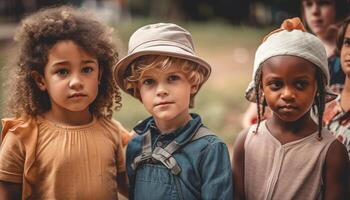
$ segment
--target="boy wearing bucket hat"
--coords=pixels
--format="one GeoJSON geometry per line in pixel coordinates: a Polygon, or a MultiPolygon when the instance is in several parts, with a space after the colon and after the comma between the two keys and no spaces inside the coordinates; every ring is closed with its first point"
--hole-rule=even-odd
{"type": "Polygon", "coordinates": [[[256,51],[252,81],[249,85],[245,95],[249,101],[257,103],[258,117],[257,123],[241,133],[236,141],[234,149],[233,161],[235,194],[238,199],[301,199],[305,200],[324,199],[348,199],[349,160],[344,146],[328,131],[322,127],[322,119],[325,103],[337,97],[329,91],[329,76],[326,53],[322,44],[318,38],[306,32],[299,18],[294,18],[285,21],[280,28],[270,33],[256,51]],[[266,120],[261,121],[265,106],[269,106],[273,115],[266,120]],[[317,110],[318,124],[312,119],[310,113],[312,109],[317,110]]]}
{"type": "Polygon", "coordinates": [[[139,135],[129,142],[127,149],[127,171],[130,183],[130,199],[137,199],[232,199],[233,193],[231,165],[226,145],[202,123],[200,116],[189,112],[189,108],[194,106],[194,98],[200,88],[209,77],[211,68],[209,64],[195,54],[191,36],[189,32],[175,24],[159,23],[145,26],[138,29],[130,38],[128,55],[116,64],[114,71],[115,79],[120,88],[142,102],[146,109],[152,116],[139,123],[133,130],[139,135]]]}

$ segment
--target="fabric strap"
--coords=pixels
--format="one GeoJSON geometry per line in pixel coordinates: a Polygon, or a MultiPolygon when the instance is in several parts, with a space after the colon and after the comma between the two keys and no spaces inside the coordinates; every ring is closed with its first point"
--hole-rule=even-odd
{"type": "Polygon", "coordinates": [[[177,175],[181,172],[181,169],[174,157],[171,155],[179,149],[186,144],[206,136],[211,135],[215,135],[207,128],[202,126],[196,132],[189,141],[184,144],[180,145],[174,140],[168,144],[165,148],[160,147],[156,147],[152,153],[151,135],[151,133],[149,130],[142,136],[143,145],[141,154],[135,158],[131,166],[135,170],[138,166],[151,159],[154,159],[160,162],[170,170],[172,174],[177,175]]]}

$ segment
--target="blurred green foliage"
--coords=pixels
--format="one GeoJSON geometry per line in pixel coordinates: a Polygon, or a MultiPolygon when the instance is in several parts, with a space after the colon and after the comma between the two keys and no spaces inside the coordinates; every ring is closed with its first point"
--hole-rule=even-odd
{"type": "MultiPolygon", "coordinates": [[[[243,72],[222,77],[224,84],[217,85],[215,80],[209,80],[198,93],[195,100],[195,108],[190,111],[200,114],[205,124],[220,136],[226,143],[231,144],[241,129],[241,117],[249,103],[244,98],[244,92],[250,80],[251,74],[249,73],[252,66],[254,51],[262,39],[262,37],[270,30],[266,29],[257,29],[245,26],[233,26],[222,22],[214,21],[204,23],[186,22],[180,21],[176,23],[190,31],[193,37],[196,49],[200,56],[207,60],[211,60],[212,57],[219,56],[216,54],[228,54],[227,57],[231,58],[232,51],[235,47],[248,49],[250,57],[248,66],[240,66],[230,62],[230,60],[224,61],[225,66],[217,66],[215,62],[212,65],[213,71],[228,68],[238,68],[237,71],[241,68],[243,72]],[[203,57],[208,54],[210,57],[203,57]]],[[[121,110],[115,113],[114,117],[130,130],[138,122],[149,116],[140,102],[129,95],[123,93],[121,110]]],[[[122,55],[126,55],[128,39],[137,28],[147,24],[160,22],[158,20],[154,20],[150,18],[136,19],[129,23],[121,23],[114,26],[118,36],[121,40],[122,48],[122,55]]]]}
{"type": "MultiPolygon", "coordinates": [[[[241,129],[241,116],[249,103],[244,99],[244,91],[250,79],[250,73],[255,49],[261,41],[262,36],[269,31],[266,29],[258,29],[242,26],[234,26],[216,21],[201,23],[179,21],[174,22],[184,27],[192,33],[197,53],[211,64],[213,69],[212,77],[208,81],[200,90],[195,99],[195,108],[190,111],[200,114],[205,124],[222,138],[226,143],[231,144],[241,129]],[[235,63],[232,53],[235,48],[243,48],[247,50],[250,57],[248,63],[243,64],[235,63]],[[219,70],[225,70],[222,77],[219,70]],[[227,58],[227,60],[221,59],[221,57],[227,58]],[[215,71],[216,77],[213,77],[215,71]],[[217,76],[219,74],[219,81],[217,76]]],[[[122,93],[122,107],[120,111],[115,112],[114,117],[124,125],[127,129],[131,130],[139,121],[144,119],[149,116],[140,102],[129,95],[122,93]]],[[[126,53],[128,40],[132,33],[138,28],[146,24],[159,22],[159,20],[148,18],[137,19],[133,18],[132,21],[124,22],[117,24],[110,24],[115,30],[115,38],[119,40],[119,46],[122,58],[126,53]]],[[[0,45],[0,66],[4,66],[7,62],[7,49],[2,49],[3,45],[0,45]]],[[[3,93],[0,93],[1,103],[3,93]]],[[[5,75],[1,74],[2,79],[5,75]]],[[[0,113],[4,117],[2,112],[0,113]]]]}

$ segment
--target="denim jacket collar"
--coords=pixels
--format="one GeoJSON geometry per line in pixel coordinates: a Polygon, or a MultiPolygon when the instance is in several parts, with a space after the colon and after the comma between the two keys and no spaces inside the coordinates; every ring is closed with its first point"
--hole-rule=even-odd
{"type": "MultiPolygon", "coordinates": [[[[202,125],[201,117],[197,114],[193,113],[191,113],[192,120],[189,121],[186,125],[168,133],[162,134],[162,138],[163,137],[173,140],[174,138],[179,145],[186,143],[187,141],[191,139],[191,137],[202,125]]],[[[144,120],[135,127],[134,130],[137,134],[142,135],[146,133],[149,129],[151,131],[152,135],[154,134],[158,135],[160,134],[153,117],[150,117],[144,120]]]]}

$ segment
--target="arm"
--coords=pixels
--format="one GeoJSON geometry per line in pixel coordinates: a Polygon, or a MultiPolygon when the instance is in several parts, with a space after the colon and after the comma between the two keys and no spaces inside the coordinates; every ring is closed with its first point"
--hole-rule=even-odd
{"type": "Polygon", "coordinates": [[[128,186],[127,182],[128,184],[127,176],[126,172],[122,172],[117,174],[118,191],[121,194],[125,197],[127,198],[129,197],[128,192],[128,186]]]}
{"type": "Polygon", "coordinates": [[[254,123],[257,118],[257,111],[256,104],[254,103],[250,103],[249,106],[243,115],[242,124],[240,124],[244,127],[242,128],[247,128],[251,126],[253,123],[254,125],[254,123]]]}
{"type": "Polygon", "coordinates": [[[345,148],[343,144],[336,140],[331,144],[329,148],[326,156],[326,160],[324,166],[323,176],[325,181],[325,192],[324,199],[327,200],[335,199],[344,200],[350,196],[349,191],[349,177],[350,169],[349,164],[350,164],[348,156],[345,148]]]}
{"type": "Polygon", "coordinates": [[[245,199],[244,184],[244,164],[245,156],[244,145],[248,131],[248,129],[244,129],[239,135],[236,140],[234,147],[232,162],[233,180],[233,181],[235,188],[234,199],[245,199]]]}
{"type": "Polygon", "coordinates": [[[225,144],[221,142],[216,142],[209,144],[206,149],[201,152],[201,160],[199,163],[199,169],[201,176],[202,180],[201,191],[201,199],[205,200],[208,199],[232,200],[233,196],[232,174],[229,155],[227,148],[225,144]]]}
{"type": "Polygon", "coordinates": [[[19,183],[12,183],[8,182],[0,181],[0,199],[3,200],[20,200],[21,198],[22,185],[19,183]]]}
{"type": "Polygon", "coordinates": [[[22,183],[24,164],[25,157],[24,148],[23,144],[19,140],[14,133],[10,132],[6,134],[6,135],[1,145],[0,152],[0,199],[21,199],[22,187],[22,183]]]}

